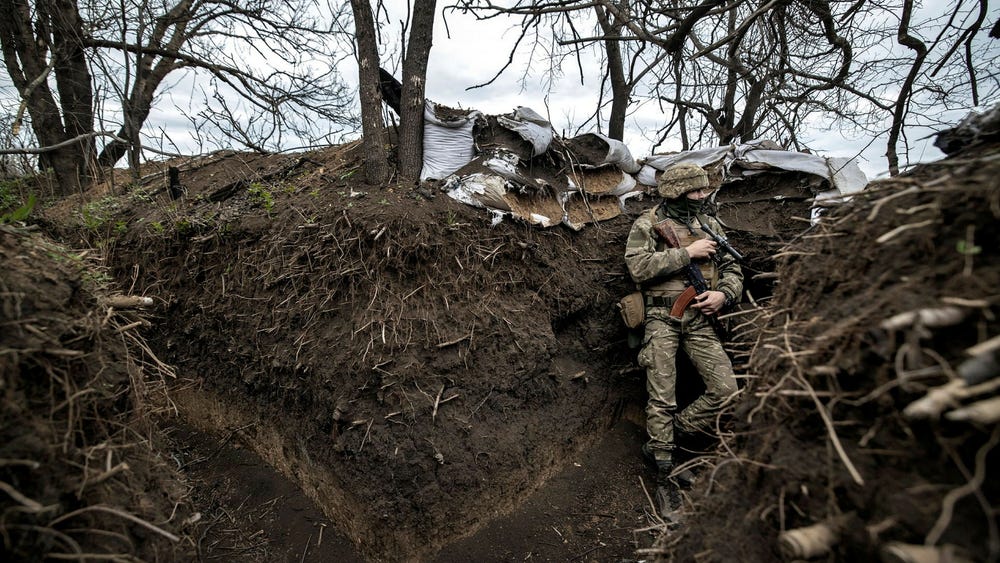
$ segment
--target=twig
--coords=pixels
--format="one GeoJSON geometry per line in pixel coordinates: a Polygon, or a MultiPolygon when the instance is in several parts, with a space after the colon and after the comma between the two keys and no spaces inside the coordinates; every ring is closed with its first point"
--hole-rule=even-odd
{"type": "Polygon", "coordinates": [[[863,479],[847,455],[836,433],[833,423],[821,402],[812,387],[804,378],[800,378],[800,382],[810,393],[820,415],[827,429],[833,445],[838,454],[851,476],[855,483],[861,486],[865,484],[863,479]]]}
{"type": "Polygon", "coordinates": [[[492,386],[487,394],[477,405],[471,412],[474,414],[477,412],[490,397],[494,389],[492,386]]]}
{"type": "Polygon", "coordinates": [[[89,485],[95,485],[105,481],[120,472],[129,470],[130,466],[125,462],[121,462],[112,468],[103,473],[93,480],[89,481],[85,478],[84,479],[77,494],[78,497],[82,497],[83,490],[89,485]]]}
{"type": "Polygon", "coordinates": [[[441,400],[441,397],[445,389],[445,385],[442,385],[435,399],[432,415],[432,422],[436,417],[441,400]]]}
{"type": "Polygon", "coordinates": [[[369,420],[365,435],[364,435],[360,446],[358,451],[359,453],[362,451],[366,441],[369,435],[374,419],[369,419],[369,420]]]}
{"type": "Polygon", "coordinates": [[[867,217],[867,221],[872,222],[878,214],[883,205],[888,202],[899,197],[912,193],[916,193],[918,190],[917,186],[912,186],[904,190],[896,192],[878,200],[867,217]]]}
{"type": "Polygon", "coordinates": [[[117,333],[121,333],[143,325],[145,321],[140,320],[118,328],[116,331],[117,333]]]}
{"type": "Polygon", "coordinates": [[[598,549],[605,546],[599,544],[586,550],[585,551],[574,556],[569,559],[571,561],[577,560],[598,549]]]}
{"type": "Polygon", "coordinates": [[[12,498],[26,508],[30,513],[36,513],[44,511],[45,507],[40,503],[23,495],[12,486],[3,481],[0,481],[0,490],[4,491],[12,498]]]}
{"type": "Polygon", "coordinates": [[[784,335],[786,348],[789,353],[789,357],[798,375],[798,379],[803,388],[809,392],[826,427],[832,443],[839,456],[856,484],[863,486],[865,484],[863,479],[847,455],[836,433],[832,420],[817,395],[815,391],[803,375],[801,367],[793,355],[790,341],[787,329],[784,335]]]}
{"type": "Polygon", "coordinates": [[[996,336],[971,347],[966,350],[966,354],[970,356],[977,356],[1000,348],[1000,335],[996,336]]]}
{"type": "Polygon", "coordinates": [[[899,234],[907,230],[915,229],[925,227],[933,224],[935,222],[932,218],[931,220],[921,221],[921,222],[902,225],[878,237],[875,242],[879,244],[885,243],[899,234]]]}
{"type": "Polygon", "coordinates": [[[310,533],[309,537],[305,545],[304,550],[301,557],[300,562],[301,563],[305,561],[307,554],[309,550],[309,543],[311,542],[312,534],[310,533]]]}
{"type": "Polygon", "coordinates": [[[472,331],[470,333],[453,340],[448,341],[437,344],[437,348],[442,348],[450,346],[456,344],[472,337],[472,331]]]}
{"type": "Polygon", "coordinates": [[[99,504],[82,508],[68,513],[53,520],[49,524],[50,527],[75,516],[90,511],[97,511],[109,513],[124,518],[162,535],[173,542],[180,542],[179,537],[156,526],[129,513],[104,505],[99,504]]]}
{"type": "Polygon", "coordinates": [[[659,510],[648,491],[644,481],[640,475],[639,481],[643,491],[651,508],[651,511],[655,518],[659,522],[661,526],[666,526],[667,524],[662,518],[659,513],[659,510]]]}
{"type": "Polygon", "coordinates": [[[27,466],[32,469],[37,469],[42,465],[38,462],[33,460],[25,459],[0,459],[0,467],[16,465],[22,465],[27,466]]]}

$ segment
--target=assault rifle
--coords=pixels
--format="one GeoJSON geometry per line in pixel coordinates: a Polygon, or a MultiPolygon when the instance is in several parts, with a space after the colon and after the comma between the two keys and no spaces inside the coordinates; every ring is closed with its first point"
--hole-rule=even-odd
{"type": "MultiPolygon", "coordinates": [[[[697,296],[709,290],[710,288],[699,267],[694,262],[689,262],[683,269],[688,279],[688,285],[673,303],[670,313],[671,317],[680,318],[692,300],[697,296]]],[[[669,223],[665,220],[653,225],[653,229],[670,248],[681,248],[679,240],[669,223]]],[[[720,234],[713,232],[707,225],[702,225],[701,229],[718,244],[723,251],[729,253],[738,261],[742,261],[744,257],[729,244],[727,239],[720,234]]]]}

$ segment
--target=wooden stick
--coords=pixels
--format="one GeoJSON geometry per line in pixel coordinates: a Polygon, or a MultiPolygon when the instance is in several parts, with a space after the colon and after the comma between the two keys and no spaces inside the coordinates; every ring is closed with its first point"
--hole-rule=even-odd
{"type": "Polygon", "coordinates": [[[148,297],[129,295],[113,295],[105,299],[104,302],[106,306],[120,309],[139,308],[152,305],[154,301],[152,298],[148,297]]]}

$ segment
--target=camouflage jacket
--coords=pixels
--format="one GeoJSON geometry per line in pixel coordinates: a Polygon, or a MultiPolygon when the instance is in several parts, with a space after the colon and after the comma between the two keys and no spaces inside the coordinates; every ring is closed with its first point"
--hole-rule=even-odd
{"type": "MultiPolygon", "coordinates": [[[[624,258],[631,277],[644,292],[651,295],[676,296],[684,289],[687,279],[683,268],[692,262],[684,247],[693,240],[708,237],[699,228],[699,222],[706,224],[715,232],[725,236],[722,226],[716,218],[699,212],[693,220],[694,233],[690,232],[682,222],[670,220],[681,240],[681,248],[669,248],[653,230],[653,224],[668,217],[659,204],[652,212],[644,212],[634,222],[629,235],[624,258]]],[[[743,274],[738,262],[729,253],[720,253],[715,256],[723,256],[717,261],[709,261],[700,266],[712,289],[723,292],[727,297],[727,302],[739,302],[743,287],[743,274]]]]}

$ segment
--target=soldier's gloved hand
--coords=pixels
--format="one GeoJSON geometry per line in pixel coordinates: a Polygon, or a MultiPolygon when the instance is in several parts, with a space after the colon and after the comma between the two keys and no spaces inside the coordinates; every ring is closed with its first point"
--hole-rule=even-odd
{"type": "Polygon", "coordinates": [[[699,259],[705,259],[709,258],[715,254],[717,250],[717,243],[711,239],[700,239],[693,242],[685,248],[692,260],[699,259]]]}
{"type": "Polygon", "coordinates": [[[725,303],[726,297],[724,293],[720,291],[712,291],[710,290],[696,296],[694,302],[689,306],[701,311],[704,315],[709,316],[715,315],[721,310],[725,303]]]}

